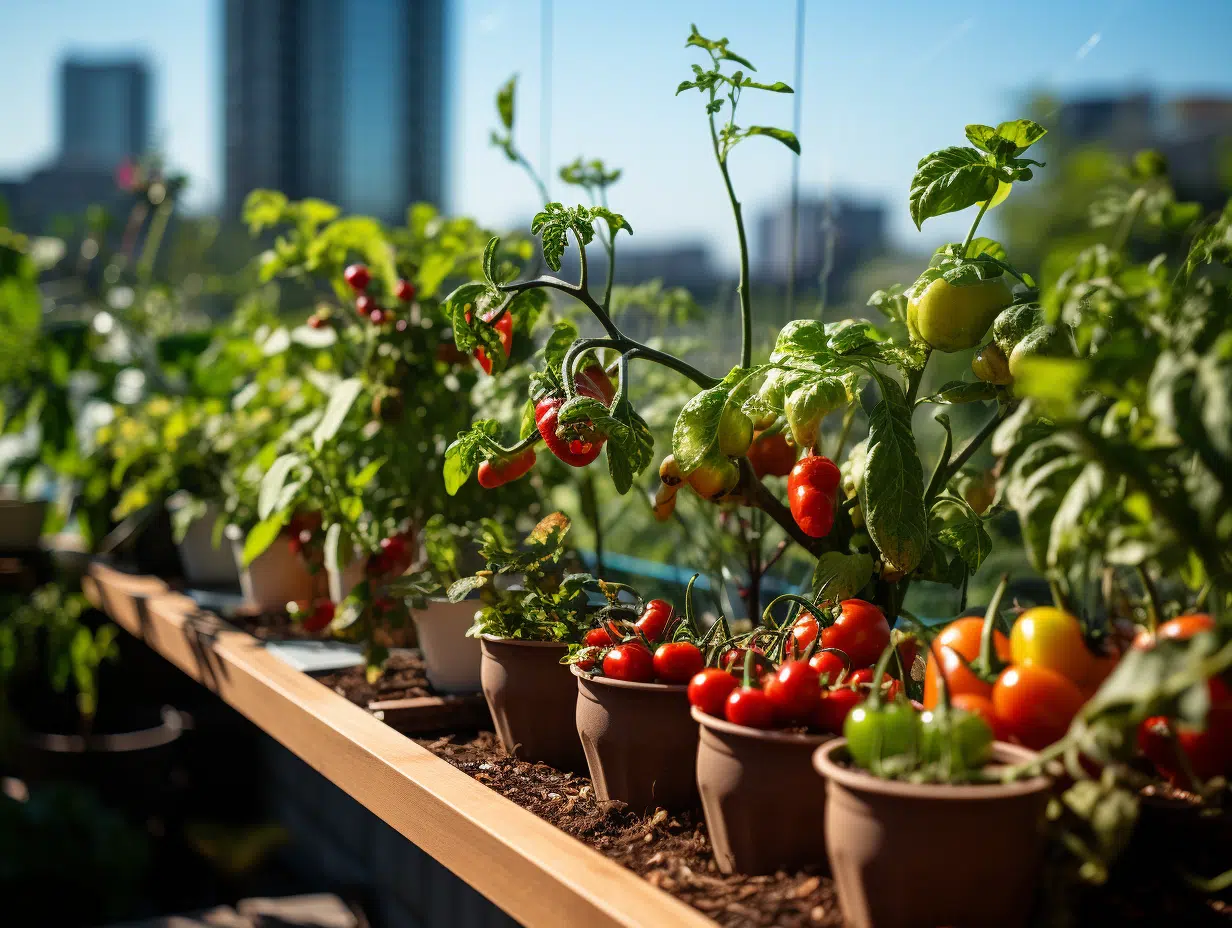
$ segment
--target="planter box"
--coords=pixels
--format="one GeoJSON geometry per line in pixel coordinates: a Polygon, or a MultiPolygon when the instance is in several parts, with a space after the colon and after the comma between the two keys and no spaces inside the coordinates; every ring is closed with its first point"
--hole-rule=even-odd
{"type": "Polygon", "coordinates": [[[156,578],[131,578],[95,562],[90,593],[121,626],[204,685],[392,827],[525,926],[585,925],[589,928],[649,926],[715,927],[705,916],[448,764],[357,706],[279,660],[252,637],[233,628],[180,594],[148,591],[166,589],[156,578]]]}

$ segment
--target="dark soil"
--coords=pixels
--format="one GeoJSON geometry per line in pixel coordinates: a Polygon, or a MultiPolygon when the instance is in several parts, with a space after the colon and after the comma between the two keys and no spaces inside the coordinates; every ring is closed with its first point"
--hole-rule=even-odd
{"type": "Polygon", "coordinates": [[[317,677],[319,681],[354,703],[364,707],[375,701],[406,699],[434,695],[426,677],[423,661],[418,652],[396,652],[387,660],[382,676],[373,684],[368,682],[365,676],[365,669],[361,666],[333,672],[317,677]]]}
{"type": "Polygon", "coordinates": [[[292,620],[285,611],[258,613],[250,612],[240,609],[228,616],[228,621],[241,630],[262,641],[294,639],[299,640],[317,640],[322,638],[321,634],[307,631],[300,625],[292,620]]]}
{"type": "Polygon", "coordinates": [[[714,864],[705,826],[700,813],[671,815],[661,810],[649,817],[627,813],[622,803],[599,803],[588,778],[564,774],[546,765],[528,763],[506,756],[492,732],[484,732],[464,742],[451,737],[436,740],[416,739],[420,744],[484,784],[647,879],[653,885],[676,896],[724,926],[842,926],[833,880],[815,871],[760,876],[722,875],[714,864]]]}

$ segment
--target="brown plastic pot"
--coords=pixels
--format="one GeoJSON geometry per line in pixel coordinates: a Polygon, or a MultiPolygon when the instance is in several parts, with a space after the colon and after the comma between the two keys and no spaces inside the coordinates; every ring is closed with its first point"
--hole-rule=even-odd
{"type": "Polygon", "coordinates": [[[597,797],[601,800],[619,800],[635,811],[645,811],[660,807],[675,809],[696,808],[699,804],[696,777],[699,730],[690,715],[686,686],[622,681],[600,676],[591,676],[574,666],[573,672],[577,679],[576,729],[582,744],[597,797]]]}
{"type": "Polygon", "coordinates": [[[579,772],[585,769],[585,760],[574,721],[577,692],[568,666],[559,663],[568,648],[562,643],[504,639],[483,635],[482,640],[481,685],[498,735],[506,751],[523,760],[545,763],[565,772],[579,772]]]}
{"type": "MultiPolygon", "coordinates": [[[[814,765],[826,780],[825,839],[845,921],[852,928],[933,928],[938,925],[1001,928],[1025,925],[1030,918],[1044,839],[1041,827],[1051,785],[1046,775],[1007,784],[916,784],[882,779],[847,764],[845,738],[822,745],[814,755],[814,765]]],[[[1035,752],[997,741],[993,747],[994,765],[1018,764],[1032,759],[1035,752]]]]}
{"type": "Polygon", "coordinates": [[[723,873],[765,874],[825,863],[824,815],[825,791],[813,768],[812,757],[817,748],[835,736],[758,730],[729,722],[692,708],[692,718],[701,726],[697,758],[697,783],[716,862],[723,873]]]}

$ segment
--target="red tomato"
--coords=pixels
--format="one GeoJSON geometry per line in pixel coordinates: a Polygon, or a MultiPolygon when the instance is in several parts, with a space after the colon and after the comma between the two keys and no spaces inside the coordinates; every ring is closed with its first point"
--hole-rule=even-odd
{"type": "Polygon", "coordinates": [[[1202,781],[1232,772],[1232,691],[1220,677],[1208,679],[1210,705],[1204,727],[1198,728],[1160,716],[1149,718],[1141,724],[1138,735],[1139,746],[1161,775],[1174,785],[1190,789],[1195,785],[1188,782],[1176,754],[1177,748],[1184,751],[1194,775],[1202,781]]]}
{"type": "Polygon", "coordinates": [[[635,624],[650,642],[661,641],[674,615],[674,608],[671,603],[660,599],[655,599],[646,604],[644,611],[635,624]]]}
{"type": "Polygon", "coordinates": [[[828,676],[828,683],[833,685],[845,668],[844,662],[840,656],[832,652],[818,651],[808,662],[819,674],[828,676]]]}
{"type": "Polygon", "coordinates": [[[783,723],[794,722],[806,722],[813,718],[821,696],[819,673],[805,661],[790,661],[782,664],[773,674],[768,675],[764,690],[778,720],[783,723]]]}
{"type": "Polygon", "coordinates": [[[593,657],[586,657],[576,661],[576,665],[583,671],[590,671],[594,668],[595,660],[593,657]]]}
{"type": "Polygon", "coordinates": [[[1153,647],[1156,640],[1161,639],[1184,641],[1201,632],[1214,630],[1216,626],[1214,620],[1209,614],[1196,613],[1181,616],[1167,621],[1159,625],[1155,636],[1144,630],[1134,639],[1134,647],[1143,650],[1153,647]]]}
{"type": "Polygon", "coordinates": [[[661,644],[656,650],[653,657],[653,672],[659,682],[674,684],[686,684],[703,669],[705,661],[699,648],[691,642],[680,641],[661,644]]]}
{"type": "Polygon", "coordinates": [[[326,600],[316,605],[312,613],[303,619],[302,623],[304,630],[315,633],[324,630],[334,618],[335,612],[335,605],[332,601],[326,600]]]}
{"type": "Polygon", "coordinates": [[[875,606],[862,600],[850,599],[840,603],[840,614],[832,625],[821,630],[821,646],[843,650],[856,668],[873,665],[890,641],[890,627],[883,613],[875,606]]]}
{"type": "Polygon", "coordinates": [[[802,655],[817,637],[819,626],[816,617],[806,613],[798,617],[792,626],[791,635],[788,645],[795,648],[795,652],[802,655]]]}
{"type": "Polygon", "coordinates": [[[993,687],[991,697],[1000,730],[1006,739],[1036,750],[1046,747],[1063,737],[1071,722],[1085,701],[1078,686],[1058,672],[1035,665],[1014,665],[1004,670],[993,687]]]}
{"type": "Polygon", "coordinates": [[[409,302],[414,299],[416,292],[416,288],[411,282],[405,279],[400,279],[397,284],[395,290],[395,295],[400,301],[409,302]]]}
{"type": "Polygon", "coordinates": [[[650,651],[639,642],[628,642],[611,648],[604,657],[602,666],[604,674],[614,679],[632,682],[652,682],[654,678],[654,659],[650,651]]]}
{"type": "MultiPolygon", "coordinates": [[[[978,658],[984,619],[979,617],[964,617],[951,622],[937,637],[929,650],[924,682],[923,704],[926,709],[935,708],[939,701],[937,655],[941,656],[945,678],[951,697],[963,692],[990,697],[992,687],[971,673],[958,658],[959,654],[969,662],[978,658]]],[[[994,631],[994,650],[1000,659],[1007,662],[1010,658],[1009,642],[1004,634],[994,631]]]]}
{"type": "Polygon", "coordinates": [[[370,282],[371,276],[369,269],[364,264],[353,264],[346,267],[343,275],[346,282],[354,291],[359,292],[365,290],[370,282]]]}
{"type": "Polygon", "coordinates": [[[904,671],[908,676],[920,649],[920,642],[913,635],[909,635],[902,638],[896,649],[904,671]]]}
{"type": "Polygon", "coordinates": [[[594,628],[587,631],[584,637],[584,645],[595,647],[605,647],[619,640],[611,635],[607,628],[594,628]]]}
{"type": "Polygon", "coordinates": [[[688,684],[688,698],[691,705],[710,715],[722,718],[725,714],[725,707],[728,696],[738,687],[738,681],[731,674],[717,668],[707,668],[696,674],[688,684]]]}
{"type": "Polygon", "coordinates": [[[725,708],[727,720],[735,724],[760,729],[768,729],[774,726],[774,709],[769,699],[762,690],[751,687],[742,687],[733,691],[728,697],[725,708]]]}
{"type": "MultiPolygon", "coordinates": [[[[513,317],[511,312],[505,311],[494,324],[503,352],[506,357],[510,356],[513,337],[513,317]]],[[[486,374],[491,374],[493,365],[484,347],[480,346],[474,349],[473,354],[486,374]]],[[[472,316],[468,311],[465,315],[466,322],[470,323],[472,316]]],[[[491,318],[484,318],[485,323],[491,318]]]]}
{"type": "Polygon", "coordinates": [[[767,474],[780,477],[789,475],[796,461],[797,449],[788,443],[782,431],[770,435],[756,434],[747,452],[747,457],[754,470],[755,474],[759,479],[767,474]]]}
{"type": "Polygon", "coordinates": [[[855,689],[846,686],[822,692],[815,716],[815,724],[823,732],[841,735],[847,715],[864,700],[864,694],[855,689]]]}

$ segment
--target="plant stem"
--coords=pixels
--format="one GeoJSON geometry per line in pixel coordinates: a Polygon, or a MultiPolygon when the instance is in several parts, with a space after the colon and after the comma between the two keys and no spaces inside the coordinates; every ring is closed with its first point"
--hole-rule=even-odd
{"type": "Polygon", "coordinates": [[[989,207],[992,200],[992,195],[984,201],[973,222],[962,245],[961,255],[965,258],[967,255],[967,251],[974,237],[976,231],[981,220],[989,207]]]}
{"type": "Polygon", "coordinates": [[[920,368],[912,370],[909,375],[906,396],[908,406],[914,407],[915,402],[919,389],[928,361],[931,357],[933,349],[930,346],[926,351],[924,364],[920,368]]]}
{"type": "Polygon", "coordinates": [[[1161,618],[1161,609],[1158,591],[1145,566],[1141,564],[1134,568],[1144,588],[1147,602],[1148,632],[1154,636],[1161,618]]]}
{"type": "Polygon", "coordinates": [[[741,205],[735,193],[728,169],[725,155],[720,149],[720,145],[713,117],[710,117],[710,128],[714,152],[732,208],[737,230],[740,255],[740,276],[738,290],[741,306],[741,343],[740,366],[746,368],[751,366],[752,330],[751,294],[749,290],[749,255],[741,205]]]}
{"type": "Polygon", "coordinates": [[[822,548],[820,542],[825,540],[813,539],[802,531],[788,509],[757,479],[746,457],[740,460],[741,480],[739,487],[743,490],[749,505],[762,510],[794,540],[810,553],[817,554],[822,548]]]}
{"type": "Polygon", "coordinates": [[[1007,406],[988,421],[950,460],[944,468],[938,467],[934,474],[926,495],[926,505],[930,505],[933,499],[948,483],[988,439],[1012,409],[1012,406],[1007,406]]]}
{"type": "Polygon", "coordinates": [[[1137,188],[1131,196],[1128,207],[1119,224],[1111,246],[1113,251],[1118,252],[1122,251],[1126,245],[1145,199],[1145,191],[1141,188],[1137,188]]]}

